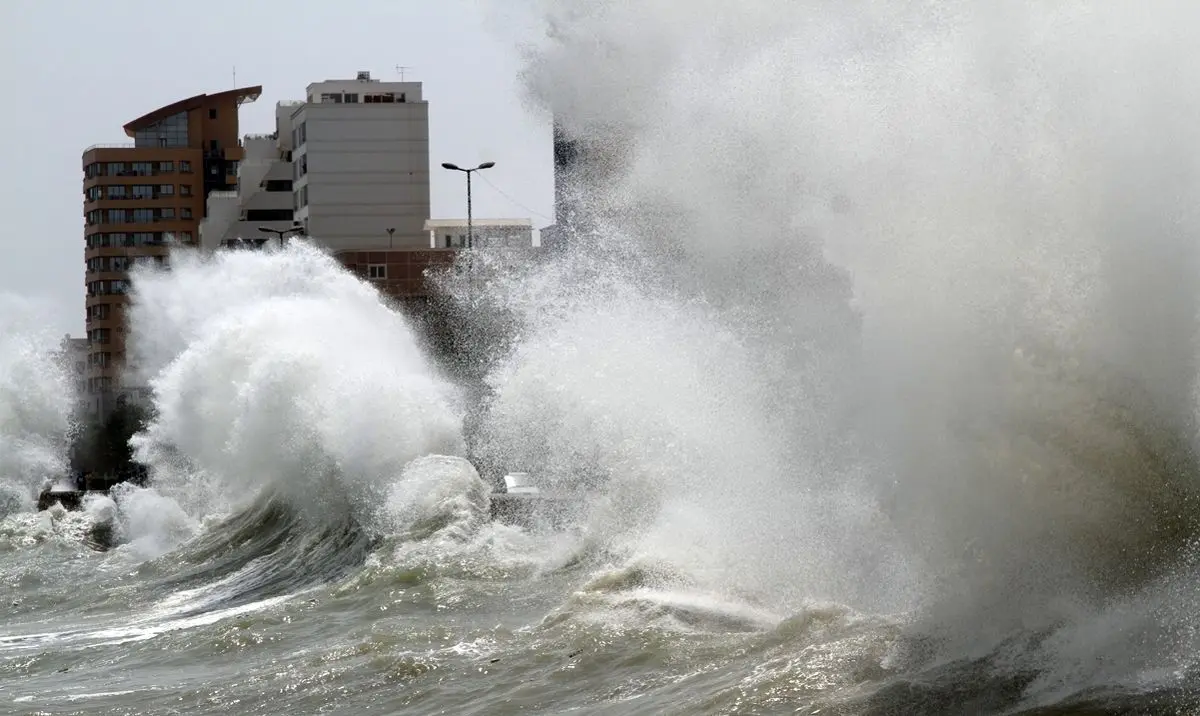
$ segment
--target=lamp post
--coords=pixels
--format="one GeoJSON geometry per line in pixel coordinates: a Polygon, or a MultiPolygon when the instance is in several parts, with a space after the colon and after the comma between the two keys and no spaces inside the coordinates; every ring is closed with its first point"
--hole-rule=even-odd
{"type": "Polygon", "coordinates": [[[393,239],[395,230],[394,226],[386,229],[387,233],[389,237],[389,249],[393,249],[393,239]]]}
{"type": "Polygon", "coordinates": [[[495,167],[495,162],[485,162],[474,168],[466,169],[460,167],[452,163],[442,163],[442,167],[449,170],[464,172],[467,178],[467,249],[473,248],[473,235],[472,212],[471,189],[471,176],[474,172],[495,167]]]}
{"type": "Polygon", "coordinates": [[[303,226],[298,223],[286,229],[277,229],[261,226],[257,228],[262,232],[274,234],[278,236],[280,247],[282,248],[284,244],[284,239],[285,235],[303,230],[303,226]]]}

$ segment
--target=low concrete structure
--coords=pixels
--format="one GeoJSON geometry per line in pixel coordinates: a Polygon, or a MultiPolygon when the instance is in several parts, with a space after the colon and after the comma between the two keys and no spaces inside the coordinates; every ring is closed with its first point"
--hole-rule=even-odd
{"type": "MultiPolygon", "coordinates": [[[[471,233],[474,237],[474,247],[479,248],[531,248],[533,244],[533,229],[531,220],[522,218],[508,219],[484,219],[472,219],[471,233]]],[[[429,247],[440,249],[461,249],[467,247],[468,228],[466,219],[431,219],[424,222],[425,229],[430,235],[429,247]]]]}

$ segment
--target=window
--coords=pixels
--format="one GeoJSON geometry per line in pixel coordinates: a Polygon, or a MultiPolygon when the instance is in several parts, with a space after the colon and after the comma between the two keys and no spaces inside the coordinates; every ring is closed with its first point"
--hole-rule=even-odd
{"type": "Polygon", "coordinates": [[[370,264],[368,267],[368,277],[372,280],[385,280],[387,277],[387,266],[384,264],[370,264]]]}
{"type": "Polygon", "coordinates": [[[187,111],[173,115],[135,132],[135,147],[141,148],[152,147],[179,148],[188,146],[188,128],[187,111]]]}
{"type": "Polygon", "coordinates": [[[106,198],[111,199],[123,199],[127,197],[126,188],[124,185],[110,185],[106,187],[106,198]]]}
{"type": "Polygon", "coordinates": [[[131,170],[134,175],[141,176],[150,176],[154,174],[155,164],[150,162],[134,162],[131,166],[131,170]]]}
{"type": "Polygon", "coordinates": [[[293,184],[291,180],[268,180],[264,183],[266,192],[292,192],[293,184]]]}
{"type": "Polygon", "coordinates": [[[156,218],[165,220],[174,219],[175,217],[175,213],[174,208],[167,207],[160,210],[158,215],[156,218]]]}
{"type": "Polygon", "coordinates": [[[192,196],[192,190],[191,185],[187,184],[181,184],[179,187],[181,196],[192,196]]]}
{"type": "Polygon", "coordinates": [[[321,96],[321,103],[342,103],[342,95],[339,93],[323,93],[321,96]]]}
{"type": "Polygon", "coordinates": [[[180,209],[180,217],[184,219],[189,219],[193,218],[192,209],[187,207],[185,207],[180,209]]]}
{"type": "Polygon", "coordinates": [[[174,184],[163,184],[157,186],[157,196],[174,196],[174,184]]]}
{"type": "Polygon", "coordinates": [[[212,138],[209,143],[210,152],[211,151],[215,152],[219,150],[218,140],[212,138]]]}
{"type": "Polygon", "coordinates": [[[345,93],[343,100],[346,103],[358,103],[358,94],[354,93],[345,93]]]}
{"type": "Polygon", "coordinates": [[[190,161],[180,161],[180,173],[191,173],[192,171],[190,161]]]}
{"type": "Polygon", "coordinates": [[[210,108],[208,113],[209,119],[216,119],[217,117],[217,109],[215,108],[210,108]]]}
{"type": "Polygon", "coordinates": [[[88,273],[101,272],[121,272],[128,271],[131,265],[130,258],[119,256],[117,257],[98,257],[90,259],[86,262],[86,268],[88,273]]]}
{"type": "Polygon", "coordinates": [[[174,161],[164,161],[159,163],[159,173],[174,173],[174,161]]]}

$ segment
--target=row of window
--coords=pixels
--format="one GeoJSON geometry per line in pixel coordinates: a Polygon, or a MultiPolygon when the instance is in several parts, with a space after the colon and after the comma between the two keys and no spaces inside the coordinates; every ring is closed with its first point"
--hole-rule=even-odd
{"type": "Polygon", "coordinates": [[[97,329],[92,329],[87,332],[87,337],[90,343],[95,344],[106,344],[111,342],[112,329],[106,328],[95,328],[97,329]]]}
{"type": "Polygon", "coordinates": [[[87,295],[90,297],[102,295],[123,295],[127,293],[130,287],[129,281],[123,280],[102,280],[87,283],[87,295]]]}
{"type": "MultiPolygon", "coordinates": [[[[142,161],[136,162],[97,162],[87,165],[84,169],[85,177],[89,179],[105,176],[152,176],[176,172],[176,162],[172,161],[147,162],[142,161]]],[[[178,173],[192,173],[191,161],[179,161],[178,166],[178,173]]]]}
{"type": "MultiPolygon", "coordinates": [[[[113,200],[155,199],[171,197],[176,195],[176,188],[174,184],[136,184],[134,185],[117,185],[95,186],[90,187],[85,190],[85,195],[88,201],[97,201],[102,199],[113,200]]],[[[179,184],[178,189],[178,195],[186,197],[192,196],[192,186],[188,184],[179,184]]]]}
{"type": "Polygon", "coordinates": [[[86,261],[86,268],[88,272],[121,272],[128,271],[137,266],[148,266],[153,265],[161,267],[168,265],[166,257],[162,256],[138,256],[134,257],[122,256],[112,257],[94,257],[86,261]]]}
{"type": "Polygon", "coordinates": [[[169,237],[181,243],[190,243],[193,238],[192,232],[186,231],[179,232],[121,232],[93,233],[86,236],[86,248],[91,249],[106,247],[133,247],[163,245],[169,237]]]}
{"type": "MultiPolygon", "coordinates": [[[[374,93],[362,95],[362,103],[402,103],[406,102],[406,93],[398,93],[386,92],[384,93],[374,93]]],[[[320,96],[321,103],[358,103],[360,95],[357,93],[322,93],[320,96]]],[[[312,102],[312,96],[308,100],[312,102]]]]}
{"type": "Polygon", "coordinates": [[[194,217],[191,207],[184,207],[180,208],[177,215],[175,208],[170,207],[154,208],[92,210],[85,213],[87,225],[107,224],[150,223],[180,219],[190,219],[194,217]]]}

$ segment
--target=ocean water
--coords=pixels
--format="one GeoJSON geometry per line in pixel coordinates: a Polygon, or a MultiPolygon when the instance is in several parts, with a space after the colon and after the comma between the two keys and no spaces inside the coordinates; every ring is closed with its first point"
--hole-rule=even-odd
{"type": "Polygon", "coordinates": [[[311,243],[203,257],[176,250],[169,271],[138,269],[130,312],[131,350],[153,397],[153,420],[132,442],[151,475],[147,488],[124,486],[74,512],[32,510],[37,486],[62,472],[73,396],[32,305],[3,298],[0,310],[0,712],[19,714],[391,713],[414,714],[1200,714],[1200,474],[1197,445],[1196,87],[1192,6],[1164,1],[1137,4],[909,2],[532,2],[495,8],[495,26],[523,45],[526,89],[584,148],[586,166],[563,179],[575,212],[569,251],[535,260],[482,250],[436,279],[467,342],[450,360],[437,360],[413,324],[311,243]],[[514,527],[491,519],[493,469],[530,472],[544,488],[574,496],[557,520],[514,527]]]}

